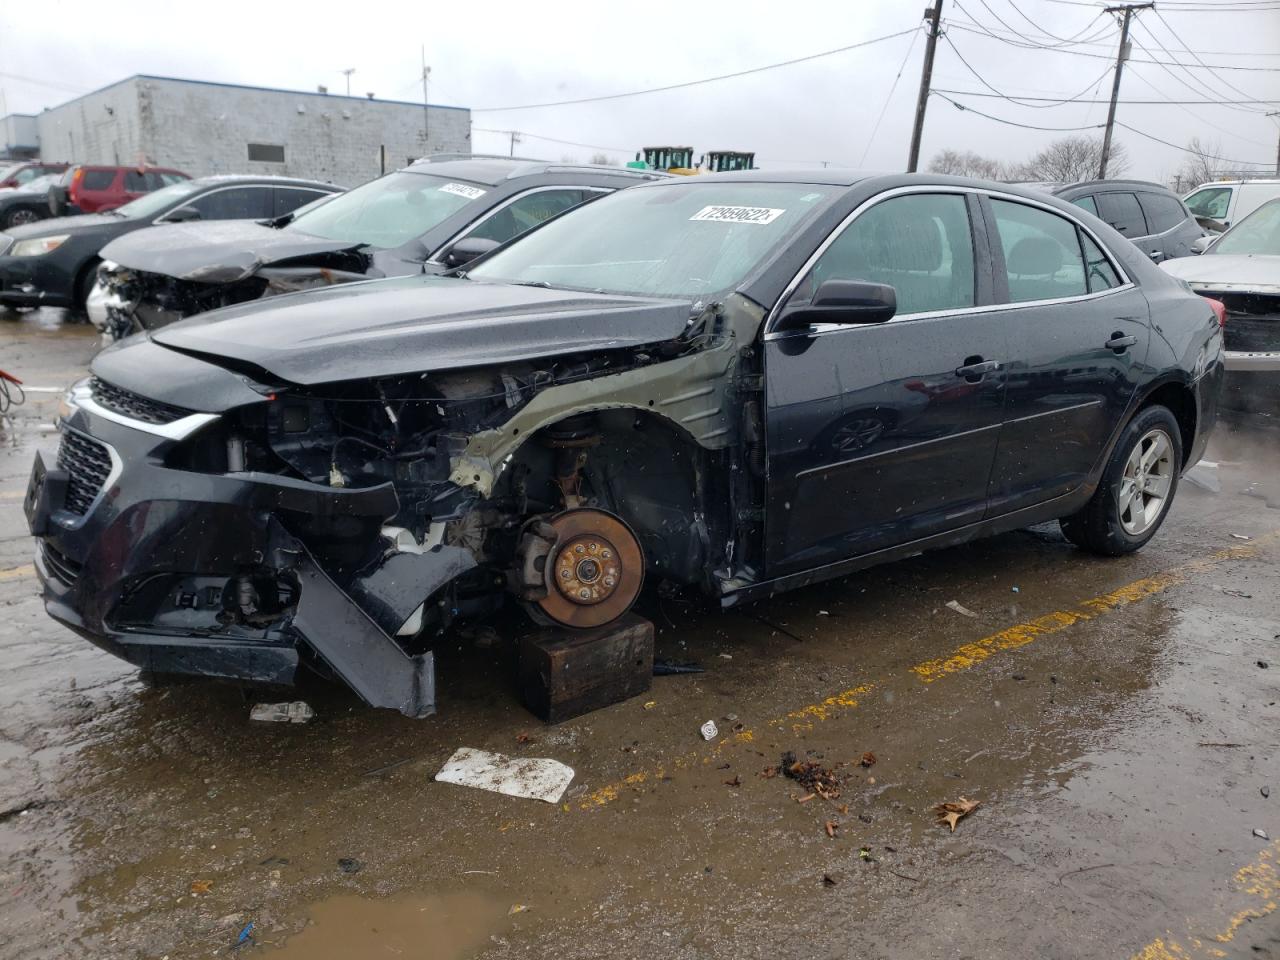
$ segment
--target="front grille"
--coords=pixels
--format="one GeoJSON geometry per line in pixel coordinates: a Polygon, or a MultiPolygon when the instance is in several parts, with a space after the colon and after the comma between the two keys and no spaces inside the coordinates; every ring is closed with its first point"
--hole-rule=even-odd
{"type": "Polygon", "coordinates": [[[51,575],[66,586],[73,586],[82,569],[82,565],[58,551],[47,543],[43,543],[41,547],[46,568],[51,575]]]}
{"type": "Polygon", "coordinates": [[[151,424],[168,424],[191,414],[190,410],[152,400],[127,390],[108,383],[94,376],[89,383],[93,400],[101,406],[114,412],[130,418],[151,424]]]}
{"type": "Polygon", "coordinates": [[[70,512],[82,516],[86,514],[103,487],[111,471],[112,463],[108,448],[97,440],[64,427],[56,461],[58,468],[66,471],[69,478],[64,508],[70,512]]]}

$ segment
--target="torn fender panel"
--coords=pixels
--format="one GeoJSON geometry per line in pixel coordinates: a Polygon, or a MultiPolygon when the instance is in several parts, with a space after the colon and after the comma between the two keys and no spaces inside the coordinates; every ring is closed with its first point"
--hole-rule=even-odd
{"type": "Polygon", "coordinates": [[[755,303],[735,293],[721,307],[720,327],[708,347],[658,364],[555,387],[540,392],[499,428],[481,431],[470,438],[464,450],[453,460],[450,480],[458,486],[474,488],[486,497],[492,493],[497,477],[518,447],[537,431],[572,415],[598,410],[625,408],[648,411],[669,421],[706,449],[725,449],[738,440],[734,376],[741,350],[752,345],[765,312],[755,303]]]}
{"type": "Polygon", "coordinates": [[[290,383],[309,385],[476,367],[561,355],[652,344],[676,338],[687,328],[693,306],[687,301],[606,295],[440,277],[415,276],[331,287],[299,295],[255,301],[202,314],[152,334],[154,342],[219,362],[219,358],[259,367],[290,383]]]}
{"type": "Polygon", "coordinates": [[[314,236],[289,228],[276,229],[254,221],[196,221],[184,223],[160,225],[132,233],[112,242],[102,249],[101,257],[127,268],[188,280],[214,284],[235,282],[251,275],[263,265],[323,254],[355,250],[359,245],[314,236]]]}

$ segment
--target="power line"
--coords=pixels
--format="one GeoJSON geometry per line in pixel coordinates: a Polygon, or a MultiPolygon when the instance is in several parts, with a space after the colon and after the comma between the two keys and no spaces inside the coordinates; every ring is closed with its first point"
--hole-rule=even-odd
{"type": "Polygon", "coordinates": [[[473,127],[473,131],[499,134],[507,136],[514,132],[521,136],[545,141],[557,144],[616,153],[629,154],[633,153],[633,149],[563,140],[532,133],[523,130],[513,131],[507,129],[497,129],[473,127]]]}
{"type": "Polygon", "coordinates": [[[1236,159],[1218,156],[1198,150],[1191,150],[1139,130],[1117,119],[1116,124],[1137,135],[1188,154],[1206,157],[1229,163],[1250,166],[1269,166],[1269,164],[1256,161],[1236,159]]]}
{"type": "MultiPolygon", "coordinates": [[[[998,35],[976,23],[971,25],[963,22],[949,21],[950,27],[980,36],[986,36],[1004,43],[1015,46],[1040,50],[1047,52],[1113,61],[1114,57],[1109,55],[1078,50],[1056,48],[1024,43],[998,35]]],[[[1214,64],[1201,66],[1174,62],[1151,60],[1142,60],[1130,58],[1127,63],[1145,63],[1170,66],[1180,66],[1190,69],[1231,70],[1266,73],[1280,73],[1280,67],[1260,67],[1237,65],[1214,64]]]]}
{"type": "Polygon", "coordinates": [[[824,58],[879,43],[912,33],[917,27],[906,30],[822,52],[721,75],[658,87],[620,93],[558,101],[495,107],[470,108],[473,113],[513,111],[608,101],[686,88],[754,74],[824,58]]]}
{"type": "MultiPolygon", "coordinates": [[[[1234,131],[1220,126],[1205,118],[1191,110],[1186,106],[1179,106],[1181,110],[1198,121],[1221,132],[1253,145],[1270,146],[1245,137],[1234,131]]],[[[1151,90],[1159,92],[1159,88],[1144,76],[1131,67],[1129,72],[1151,90]]],[[[1233,103],[1217,103],[1218,106],[1233,106],[1233,103]]]]}
{"type": "MultiPolygon", "coordinates": [[[[1051,33],[1028,18],[1010,1],[1010,6],[1036,29],[1059,43],[1053,44],[1043,44],[1043,41],[1036,41],[1016,30],[993,10],[986,0],[979,0],[982,6],[1002,25],[1011,33],[1029,42],[1037,42],[1047,47],[1060,46],[1067,46],[1075,43],[1082,34],[1091,28],[1094,23],[1103,15],[1104,11],[1099,10],[1095,17],[1087,23],[1085,27],[1071,38],[1063,38],[1051,33]]],[[[964,9],[957,3],[957,8],[964,9]]],[[[971,18],[977,20],[965,11],[971,18]]],[[[1106,28],[1111,28],[1109,23],[1106,28]]]]}
{"type": "Polygon", "coordinates": [[[1033,102],[1023,103],[1022,100],[1033,101],[1047,99],[1032,97],[1014,97],[1000,91],[985,79],[964,57],[949,36],[944,33],[943,38],[951,48],[964,67],[984,86],[995,95],[1019,106],[1042,109],[1078,102],[1080,98],[1095,88],[1115,68],[1110,66],[1098,77],[1092,81],[1083,89],[1072,97],[1044,102],[1033,102]]]}
{"type": "Polygon", "coordinates": [[[911,56],[916,40],[921,32],[918,26],[913,34],[902,62],[895,76],[860,158],[858,167],[861,168],[871,147],[874,142],[882,121],[901,77],[911,56]]]}
{"type": "MultiPolygon", "coordinates": [[[[1117,103],[1129,105],[1159,105],[1163,106],[1198,105],[1222,105],[1228,101],[1214,100],[1189,100],[1181,101],[1161,99],[1122,99],[1117,103]]],[[[1017,100],[1026,100],[1041,101],[1053,104],[1070,102],[1087,105],[1108,104],[1110,99],[1082,99],[1074,98],[1069,101],[1046,97],[1038,97],[1016,94],[1017,100]]],[[[978,91],[942,89],[938,92],[973,97],[1006,99],[1015,102],[1012,98],[1004,94],[978,91]]],[[[1251,103],[1266,104],[1280,103],[1280,99],[1270,101],[1266,100],[1246,101],[1251,103]]]]}
{"type": "Polygon", "coordinates": [[[1105,125],[1100,123],[1083,126],[1055,127],[1027,124],[1009,120],[991,115],[959,102],[936,89],[931,92],[955,106],[958,110],[971,113],[1002,124],[1026,129],[1053,132],[1075,132],[1100,129],[1105,125]]]}
{"type": "MultiPolygon", "coordinates": [[[[1196,60],[1200,64],[1208,68],[1198,53],[1190,49],[1189,45],[1182,39],[1163,16],[1157,8],[1154,12],[1157,18],[1164,26],[1177,43],[1181,43],[1196,60]]],[[[1210,68],[1210,72],[1220,83],[1241,96],[1248,97],[1249,94],[1237,87],[1229,81],[1219,75],[1210,68]]],[[[1162,49],[1168,50],[1162,45],[1162,49]]]]}
{"type": "MultiPolygon", "coordinates": [[[[1105,124],[1100,124],[1078,127],[1048,127],[1021,123],[992,115],[961,103],[936,89],[931,92],[949,102],[959,110],[977,115],[1001,124],[1026,129],[1054,132],[1071,132],[1100,129],[1105,124]]],[[[1194,151],[1154,136],[1121,121],[1117,120],[1115,124],[1137,135],[1185,153],[1207,157],[1225,162],[1247,166],[1270,166],[1266,163],[1218,156],[1198,151],[1194,151]]]]}

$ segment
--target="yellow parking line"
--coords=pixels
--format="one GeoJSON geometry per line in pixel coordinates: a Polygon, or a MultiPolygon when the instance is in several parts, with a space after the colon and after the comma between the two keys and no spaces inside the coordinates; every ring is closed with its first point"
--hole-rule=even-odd
{"type": "MultiPolygon", "coordinates": [[[[909,672],[926,684],[981,664],[998,652],[1025,646],[1040,637],[1058,633],[1079,622],[1091,620],[1151,597],[1220,562],[1256,556],[1261,545],[1280,536],[1279,530],[1257,538],[1252,544],[1226,548],[1168,571],[1134,581],[1113,591],[1082,601],[1074,609],[1056,611],[964,645],[946,657],[926,661],[909,668],[909,672]]],[[[606,805],[617,799],[624,790],[652,780],[661,780],[669,770],[680,770],[712,763],[726,750],[755,739],[755,730],[743,729],[702,751],[694,751],[605,785],[576,801],[576,809],[587,810],[606,805]]],[[[857,709],[862,698],[892,678],[865,683],[799,708],[768,722],[765,726],[801,732],[813,729],[819,723],[857,709]]],[[[563,804],[565,810],[575,809],[573,804],[563,804]]]]}
{"type": "MultiPolygon", "coordinates": [[[[1056,611],[1031,621],[1018,624],[960,647],[947,657],[927,661],[910,669],[924,682],[931,683],[949,674],[969,669],[998,652],[1023,646],[1042,636],[1058,633],[1078,622],[1092,620],[1098,616],[1143,600],[1160,593],[1219,562],[1253,556],[1258,552],[1257,545],[1229,547],[1178,568],[1135,581],[1109,593],[1083,601],[1074,609],[1056,611]]],[[[1259,540],[1271,539],[1270,535],[1259,540]]]]}
{"type": "Polygon", "coordinates": [[[22,566],[5,569],[0,569],[0,581],[15,580],[35,575],[35,569],[33,565],[28,564],[22,566]]]}
{"type": "Polygon", "coordinates": [[[1156,938],[1131,956],[1133,960],[1191,960],[1195,958],[1223,958],[1228,955],[1217,944],[1231,944],[1242,925],[1270,915],[1280,907],[1280,873],[1277,869],[1277,863],[1280,859],[1280,840],[1262,850],[1255,860],[1236,871],[1233,879],[1235,892],[1252,901],[1252,905],[1240,909],[1227,919],[1219,932],[1210,935],[1208,939],[1189,934],[1184,941],[1176,940],[1171,931],[1166,938],[1156,938]]]}

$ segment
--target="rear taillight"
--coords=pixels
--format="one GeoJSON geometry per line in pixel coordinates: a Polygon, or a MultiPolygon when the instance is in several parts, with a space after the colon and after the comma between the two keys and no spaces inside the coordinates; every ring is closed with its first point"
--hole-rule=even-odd
{"type": "Polygon", "coordinates": [[[73,174],[71,182],[68,191],[68,198],[73,203],[78,203],[78,190],[84,175],[84,169],[77,169],[73,174]]]}
{"type": "Polygon", "coordinates": [[[1203,298],[1209,303],[1218,320],[1220,327],[1225,327],[1227,316],[1227,311],[1225,305],[1221,302],[1212,298],[1207,297],[1203,298]]]}

